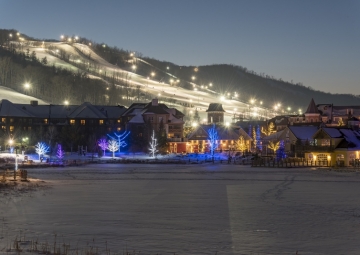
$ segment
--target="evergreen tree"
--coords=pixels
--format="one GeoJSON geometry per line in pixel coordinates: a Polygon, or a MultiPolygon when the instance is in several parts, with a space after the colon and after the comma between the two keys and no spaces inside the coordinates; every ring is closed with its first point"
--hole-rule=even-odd
{"type": "Polygon", "coordinates": [[[47,57],[45,57],[41,59],[41,63],[44,65],[47,65],[48,61],[47,62],[47,57]]]}
{"type": "Polygon", "coordinates": [[[257,125],[256,132],[256,145],[257,149],[262,150],[261,139],[260,129],[259,125],[257,125]]]}
{"type": "Polygon", "coordinates": [[[279,147],[276,153],[276,157],[278,161],[279,160],[286,158],[285,149],[284,141],[282,139],[279,143],[279,147]]]}
{"type": "Polygon", "coordinates": [[[193,120],[195,123],[199,123],[200,122],[200,118],[199,113],[196,107],[194,114],[193,119],[193,120]]]}
{"type": "Polygon", "coordinates": [[[160,153],[166,153],[168,150],[168,146],[167,135],[163,120],[161,120],[159,126],[158,133],[157,131],[157,136],[158,148],[160,153]]]}

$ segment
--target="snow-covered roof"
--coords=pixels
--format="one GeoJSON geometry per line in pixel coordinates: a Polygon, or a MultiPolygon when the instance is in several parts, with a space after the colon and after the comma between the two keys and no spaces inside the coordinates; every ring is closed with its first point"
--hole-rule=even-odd
{"type": "Polygon", "coordinates": [[[131,123],[135,123],[140,124],[141,122],[141,124],[145,123],[144,120],[143,116],[142,115],[140,111],[138,114],[131,118],[132,119],[128,122],[131,123]]]}
{"type": "Polygon", "coordinates": [[[303,140],[308,140],[312,139],[313,135],[318,131],[318,127],[314,126],[289,126],[290,131],[293,133],[296,138],[303,140]]]}
{"type": "Polygon", "coordinates": [[[335,128],[322,128],[322,130],[326,132],[331,138],[341,138],[342,136],[341,131],[340,133],[339,129],[335,128]]]}

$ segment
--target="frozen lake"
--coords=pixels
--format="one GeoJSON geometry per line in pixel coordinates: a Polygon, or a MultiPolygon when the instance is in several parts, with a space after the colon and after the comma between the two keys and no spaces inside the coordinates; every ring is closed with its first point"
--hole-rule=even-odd
{"type": "Polygon", "coordinates": [[[360,254],[360,173],[338,173],[331,171],[303,169],[278,169],[252,168],[248,166],[220,165],[89,165],[84,167],[64,168],[29,169],[29,176],[44,180],[50,188],[11,197],[2,195],[0,202],[0,217],[4,219],[6,237],[0,240],[0,255],[6,239],[20,231],[43,240],[52,240],[55,233],[62,240],[70,240],[72,244],[102,246],[106,245],[114,252],[122,252],[126,247],[130,250],[142,251],[140,254],[246,254],[296,254],[345,254],[360,254]]]}

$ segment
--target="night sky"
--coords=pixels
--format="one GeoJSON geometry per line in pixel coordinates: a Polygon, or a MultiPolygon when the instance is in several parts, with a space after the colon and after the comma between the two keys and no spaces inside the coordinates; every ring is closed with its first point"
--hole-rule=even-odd
{"type": "Polygon", "coordinates": [[[59,39],[61,34],[84,36],[97,42],[104,42],[112,46],[140,52],[145,56],[172,62],[179,65],[205,65],[220,63],[241,65],[259,73],[263,73],[289,81],[300,82],[317,90],[335,93],[349,93],[359,95],[360,75],[360,1],[320,0],[265,0],[261,1],[253,0],[191,0],[111,0],[63,0],[59,1],[31,0],[0,0],[0,28],[14,28],[25,34],[38,38],[59,39]]]}

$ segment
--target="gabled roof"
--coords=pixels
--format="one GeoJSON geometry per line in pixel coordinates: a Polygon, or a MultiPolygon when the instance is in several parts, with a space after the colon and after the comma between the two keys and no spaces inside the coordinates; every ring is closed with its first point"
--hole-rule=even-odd
{"type": "Polygon", "coordinates": [[[35,117],[30,113],[28,112],[20,106],[9,101],[5,99],[2,99],[0,102],[0,116],[19,117],[35,117]]]}
{"type": "Polygon", "coordinates": [[[210,103],[208,109],[207,108],[206,112],[226,112],[223,109],[222,104],[216,103],[210,103]]]}
{"type": "Polygon", "coordinates": [[[144,120],[144,119],[141,113],[138,113],[138,114],[131,118],[132,119],[128,122],[131,123],[137,123],[137,124],[141,123],[141,124],[145,123],[144,120]]]}
{"type": "Polygon", "coordinates": [[[313,98],[312,98],[310,103],[305,113],[306,114],[320,114],[316,105],[313,98]]]}
{"type": "Polygon", "coordinates": [[[319,128],[315,126],[288,126],[289,130],[293,133],[296,138],[302,140],[308,140],[312,139],[313,135],[317,132],[319,128]]]}
{"type": "Polygon", "coordinates": [[[161,114],[169,114],[166,110],[159,105],[155,106],[151,105],[151,106],[146,107],[144,113],[148,113],[161,114]]]}
{"type": "Polygon", "coordinates": [[[91,118],[95,119],[100,118],[105,118],[107,117],[104,112],[101,111],[91,104],[91,103],[86,102],[82,104],[74,109],[68,116],[70,118],[91,118]]]}

